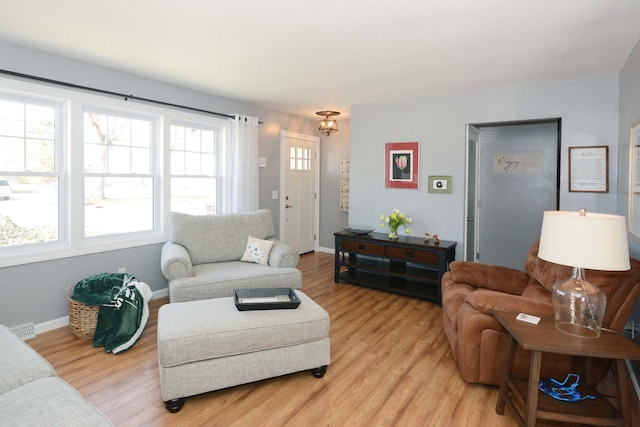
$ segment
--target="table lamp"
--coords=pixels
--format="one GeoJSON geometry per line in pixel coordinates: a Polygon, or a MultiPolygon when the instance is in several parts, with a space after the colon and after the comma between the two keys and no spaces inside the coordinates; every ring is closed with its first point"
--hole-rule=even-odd
{"type": "Polygon", "coordinates": [[[552,288],[552,296],[555,324],[558,329],[574,336],[596,338],[600,335],[606,304],[606,296],[599,288],[587,281],[584,269],[598,270],[621,271],[630,269],[626,224],[624,216],[594,213],[587,213],[585,208],[578,212],[558,211],[544,211],[539,247],[538,257],[549,262],[573,267],[572,277],[555,283],[552,288]]]}

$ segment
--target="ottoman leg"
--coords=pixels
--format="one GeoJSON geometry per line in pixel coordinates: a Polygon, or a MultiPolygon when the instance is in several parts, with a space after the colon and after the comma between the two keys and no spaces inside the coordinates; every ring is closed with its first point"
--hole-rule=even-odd
{"type": "Polygon", "coordinates": [[[316,378],[322,378],[326,372],[327,368],[327,365],[325,365],[312,369],[311,371],[312,375],[316,378]]]}
{"type": "Polygon", "coordinates": [[[165,404],[166,409],[171,413],[175,413],[179,411],[181,409],[185,402],[185,398],[175,398],[177,399],[172,399],[164,402],[165,404]]]}

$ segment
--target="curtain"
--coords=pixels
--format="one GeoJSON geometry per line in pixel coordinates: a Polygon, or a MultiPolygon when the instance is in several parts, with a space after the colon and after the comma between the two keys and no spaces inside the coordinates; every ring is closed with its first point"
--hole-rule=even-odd
{"type": "Polygon", "coordinates": [[[222,198],[222,213],[236,213],[253,211],[258,209],[259,205],[258,122],[258,118],[236,114],[234,119],[230,119],[230,135],[222,149],[223,161],[222,175],[223,179],[222,198]]]}

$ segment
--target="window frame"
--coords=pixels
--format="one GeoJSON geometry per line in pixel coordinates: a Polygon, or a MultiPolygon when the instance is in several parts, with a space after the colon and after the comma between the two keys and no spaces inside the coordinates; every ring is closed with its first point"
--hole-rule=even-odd
{"type": "Polygon", "coordinates": [[[169,132],[167,139],[168,146],[167,151],[168,162],[167,177],[169,190],[168,193],[168,207],[171,207],[173,195],[171,192],[171,181],[175,178],[192,179],[213,179],[215,182],[216,195],[213,214],[219,214],[222,204],[222,162],[223,139],[228,133],[228,121],[219,119],[210,120],[206,122],[197,117],[190,117],[188,120],[186,116],[180,118],[174,117],[168,122],[169,132]],[[195,174],[173,174],[171,166],[171,156],[172,152],[171,145],[171,134],[170,130],[171,126],[190,127],[197,128],[201,130],[209,130],[214,132],[214,145],[213,154],[215,163],[215,172],[213,175],[195,174]]]}
{"type": "MultiPolygon", "coordinates": [[[[61,167],[58,190],[58,241],[14,246],[0,249],[0,268],[129,248],[163,243],[168,239],[167,220],[170,203],[170,123],[190,122],[220,129],[221,141],[229,137],[230,121],[204,113],[188,112],[183,109],[156,105],[89,93],[48,84],[27,82],[19,79],[0,77],[0,94],[58,103],[61,107],[61,143],[56,146],[61,167]],[[152,148],[152,173],[154,181],[153,200],[153,229],[148,231],[84,237],[84,162],[83,115],[86,108],[156,118],[155,133],[157,137],[157,146],[152,148]]],[[[219,164],[222,159],[218,155],[218,172],[222,171],[219,164]]]]}

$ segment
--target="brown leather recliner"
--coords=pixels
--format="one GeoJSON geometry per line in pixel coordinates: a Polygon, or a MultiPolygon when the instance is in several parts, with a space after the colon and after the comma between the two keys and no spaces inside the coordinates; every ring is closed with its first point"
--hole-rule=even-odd
{"type": "MultiPolygon", "coordinates": [[[[509,335],[492,315],[493,310],[536,315],[553,315],[550,289],[554,283],[571,276],[572,268],[551,263],[538,258],[538,241],[529,250],[524,272],[505,267],[460,261],[453,262],[442,280],[442,302],[443,328],[462,376],[466,382],[499,385],[502,377],[509,335]]],[[[599,271],[585,270],[586,278],[601,289],[607,297],[603,328],[622,331],[632,312],[640,291],[640,261],[631,258],[631,269],[627,271],[599,271]]],[[[574,357],[543,353],[541,376],[562,379],[570,372],[580,373],[583,365],[579,359],[574,357]]],[[[514,368],[516,373],[528,376],[529,364],[529,352],[518,347],[514,368]]],[[[604,373],[608,360],[594,359],[591,383],[596,384],[604,373]]]]}

